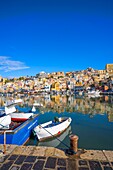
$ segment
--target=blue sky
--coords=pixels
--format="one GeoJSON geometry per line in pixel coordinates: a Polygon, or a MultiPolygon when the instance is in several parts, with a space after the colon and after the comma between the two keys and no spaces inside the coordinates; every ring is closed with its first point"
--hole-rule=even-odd
{"type": "Polygon", "coordinates": [[[113,0],[4,0],[0,2],[0,75],[4,77],[14,77],[25,76],[30,75],[31,76],[35,75],[41,71],[49,72],[60,71],[67,71],[82,70],[92,66],[95,69],[104,69],[107,62],[108,63],[113,63],[113,0]]]}

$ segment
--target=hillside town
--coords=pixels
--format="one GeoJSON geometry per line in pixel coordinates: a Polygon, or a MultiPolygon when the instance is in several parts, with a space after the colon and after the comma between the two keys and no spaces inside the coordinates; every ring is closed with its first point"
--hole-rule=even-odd
{"type": "Polygon", "coordinates": [[[98,91],[102,92],[113,92],[113,64],[106,64],[105,69],[103,70],[96,70],[90,67],[85,70],[75,71],[69,72],[63,73],[65,72],[57,72],[47,73],[43,71],[37,74],[35,75],[37,76],[30,76],[15,78],[10,79],[1,77],[0,75],[0,92],[1,94],[10,93],[17,94],[21,93],[34,94],[46,93],[51,94],[74,94],[78,92],[87,92],[88,89],[100,90],[98,91]]]}

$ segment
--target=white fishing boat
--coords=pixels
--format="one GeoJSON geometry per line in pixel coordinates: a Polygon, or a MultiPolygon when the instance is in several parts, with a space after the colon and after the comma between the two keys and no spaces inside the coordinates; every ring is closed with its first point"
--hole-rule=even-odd
{"type": "Polygon", "coordinates": [[[98,90],[89,90],[87,94],[88,94],[89,97],[100,97],[100,91],[98,90]]]}
{"type": "Polygon", "coordinates": [[[10,115],[6,115],[5,113],[1,115],[0,116],[0,129],[8,129],[9,127],[10,122],[11,124],[11,116],[10,115]]]}
{"type": "Polygon", "coordinates": [[[43,104],[41,103],[34,103],[33,106],[38,107],[43,107],[43,104]]]}
{"type": "Polygon", "coordinates": [[[5,108],[5,113],[8,114],[15,112],[16,112],[15,104],[16,105],[19,103],[23,102],[22,99],[14,99],[16,100],[6,101],[5,108]]]}
{"type": "Polygon", "coordinates": [[[21,113],[23,112],[19,113],[18,112],[16,113],[10,113],[11,119],[12,121],[21,122],[25,121],[32,117],[33,117],[33,113],[21,113]]]}
{"type": "Polygon", "coordinates": [[[32,112],[36,112],[36,109],[34,105],[32,108],[32,112]]]}
{"type": "Polygon", "coordinates": [[[49,138],[54,137],[59,135],[68,128],[72,120],[69,116],[69,118],[67,117],[59,117],[61,118],[57,118],[57,120],[51,121],[41,124],[34,128],[34,132],[36,135],[39,141],[42,141],[49,138]]]}
{"type": "Polygon", "coordinates": [[[58,147],[62,142],[62,140],[63,142],[65,138],[70,135],[72,131],[71,130],[71,126],[70,126],[64,131],[66,132],[64,132],[59,136],[56,138],[56,137],[49,139],[45,141],[42,141],[38,143],[38,146],[42,146],[53,147],[58,147]]]}
{"type": "Polygon", "coordinates": [[[18,109],[18,112],[15,106],[16,105],[21,102],[23,101],[20,99],[16,99],[18,100],[15,100],[8,104],[8,102],[5,106],[5,112],[8,116],[8,113],[11,117],[11,120],[14,121],[18,122],[22,122],[27,120],[33,116],[33,113],[29,112],[25,113],[24,112],[20,112],[18,109]]]}

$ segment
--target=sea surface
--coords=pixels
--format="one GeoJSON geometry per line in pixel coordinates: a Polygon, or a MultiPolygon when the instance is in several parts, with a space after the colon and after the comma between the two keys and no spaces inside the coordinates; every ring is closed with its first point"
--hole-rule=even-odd
{"type": "MultiPolygon", "coordinates": [[[[30,140],[25,144],[27,145],[48,146],[60,148],[66,148],[70,146],[70,140],[69,136],[72,134],[79,136],[78,145],[79,148],[90,149],[96,149],[103,150],[101,149],[109,150],[113,150],[113,96],[102,96],[99,98],[95,98],[80,96],[57,96],[43,95],[41,96],[18,96],[20,97],[15,96],[12,98],[17,98],[21,97],[23,99],[23,103],[22,104],[18,106],[22,111],[24,111],[32,109],[33,103],[38,103],[39,105],[36,109],[36,113],[34,114],[39,114],[39,124],[44,123],[46,122],[54,119],[54,117],[70,117],[72,118],[72,122],[70,127],[63,133],[58,137],[51,140],[47,140],[43,142],[39,142],[35,137],[31,136],[30,140]]],[[[7,96],[9,97],[1,97],[1,109],[3,106],[5,101],[7,100],[11,100],[12,97],[7,96]]]]}

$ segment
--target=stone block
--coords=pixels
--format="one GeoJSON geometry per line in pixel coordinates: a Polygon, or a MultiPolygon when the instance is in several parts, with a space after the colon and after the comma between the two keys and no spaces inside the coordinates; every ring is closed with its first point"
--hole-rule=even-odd
{"type": "Polygon", "coordinates": [[[83,159],[92,160],[96,160],[107,161],[107,160],[103,152],[99,150],[87,150],[86,152],[80,155],[80,158],[83,159]]]}
{"type": "Polygon", "coordinates": [[[25,151],[26,147],[24,146],[18,146],[13,150],[12,154],[23,155],[23,152],[25,155],[25,151]]]}
{"type": "Polygon", "coordinates": [[[45,162],[44,160],[39,160],[34,164],[33,169],[34,170],[43,170],[43,169],[45,162]]]}
{"type": "Polygon", "coordinates": [[[53,156],[55,152],[55,148],[51,147],[48,147],[45,151],[45,156],[53,156]]]}
{"type": "Polygon", "coordinates": [[[62,158],[58,158],[57,165],[62,166],[66,166],[66,159],[62,158]]]}
{"type": "Polygon", "coordinates": [[[45,154],[47,147],[36,147],[32,154],[34,156],[45,156],[45,154]]]}
{"type": "Polygon", "coordinates": [[[47,162],[46,160],[45,168],[51,169],[55,169],[56,165],[57,158],[52,157],[48,157],[47,162]]]}
{"type": "Polygon", "coordinates": [[[103,150],[103,152],[107,158],[109,160],[107,161],[113,162],[113,151],[111,151],[103,150]]]}
{"type": "Polygon", "coordinates": [[[65,152],[59,149],[55,149],[55,153],[54,156],[61,158],[68,158],[65,154],[65,152]]]}
{"type": "Polygon", "coordinates": [[[77,164],[77,160],[72,159],[68,159],[67,164],[67,169],[70,170],[77,170],[78,169],[77,164]]]}
{"type": "Polygon", "coordinates": [[[26,156],[22,155],[21,154],[15,162],[16,165],[21,165],[24,161],[26,158],[26,156]]]}

